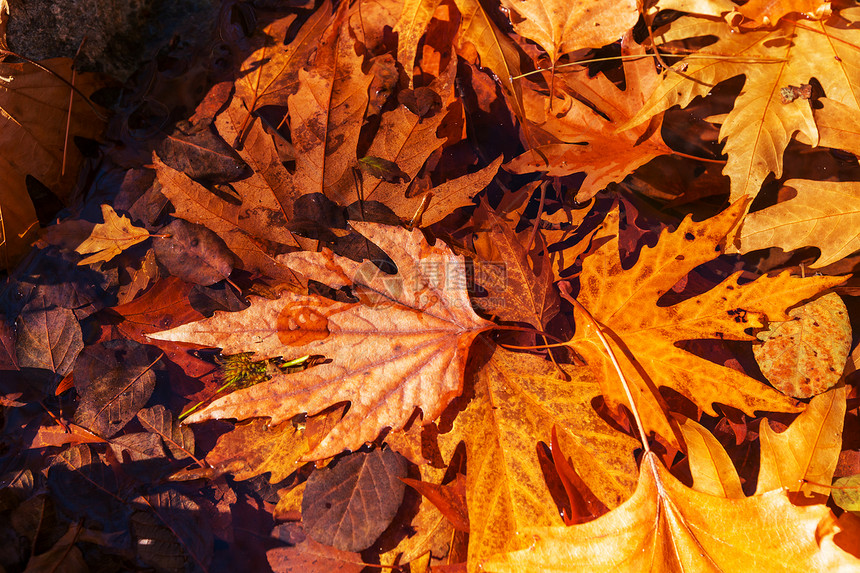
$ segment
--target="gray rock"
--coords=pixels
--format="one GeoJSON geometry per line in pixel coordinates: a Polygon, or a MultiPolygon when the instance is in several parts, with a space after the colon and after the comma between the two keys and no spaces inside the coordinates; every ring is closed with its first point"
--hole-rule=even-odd
{"type": "Polygon", "coordinates": [[[10,19],[7,31],[8,44],[10,49],[33,59],[39,60],[52,57],[73,57],[85,36],[86,40],[79,62],[81,69],[105,72],[123,81],[144,62],[153,58],[159,49],[177,35],[185,42],[192,44],[205,43],[211,36],[218,14],[219,0],[10,0],[10,19]]]}

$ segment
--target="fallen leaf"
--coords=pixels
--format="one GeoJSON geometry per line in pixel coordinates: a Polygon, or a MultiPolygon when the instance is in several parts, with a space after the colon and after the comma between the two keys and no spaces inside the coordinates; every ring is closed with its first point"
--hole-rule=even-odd
{"type": "Polygon", "coordinates": [[[857,474],[845,477],[834,480],[832,492],[833,500],[836,505],[845,510],[855,513],[860,513],[860,474],[857,474]]]}
{"type": "Polygon", "coordinates": [[[757,493],[783,488],[789,492],[800,492],[802,498],[792,497],[793,502],[810,498],[816,502],[824,503],[830,493],[830,485],[842,446],[842,437],[846,406],[847,388],[843,386],[831,390],[812,399],[806,409],[784,432],[776,434],[765,419],[760,425],[761,457],[757,493]]]}
{"type": "Polygon", "coordinates": [[[745,497],[739,476],[729,456],[711,432],[691,419],[676,415],[677,420],[686,445],[690,468],[693,479],[692,490],[718,497],[739,499],[745,497]]]}
{"type": "Polygon", "coordinates": [[[422,409],[425,424],[431,422],[461,390],[466,353],[476,334],[492,328],[494,324],[479,318],[472,310],[464,287],[436,275],[438,266],[458,276],[464,276],[463,258],[454,256],[444,244],[428,245],[420,232],[366,223],[353,223],[354,228],[385,251],[398,267],[398,274],[386,275],[369,261],[360,264],[327,251],[320,253],[301,252],[282,256],[281,262],[335,288],[350,286],[362,303],[340,303],[320,296],[283,293],[277,301],[254,298],[248,310],[221,315],[150,336],[155,339],[191,342],[221,349],[228,355],[252,350],[260,359],[280,356],[325,355],[332,361],[297,373],[282,376],[221,398],[188,418],[189,423],[215,418],[270,416],[274,425],[304,411],[312,415],[337,402],[351,401],[349,413],[307,457],[317,460],[337,454],[345,448],[358,449],[364,442],[374,440],[383,428],[402,429],[416,406],[422,409]]]}
{"type": "Polygon", "coordinates": [[[258,475],[268,472],[271,484],[281,482],[300,467],[299,460],[309,450],[300,432],[288,421],[272,427],[266,420],[256,419],[247,423],[238,425],[231,431],[219,437],[215,446],[206,456],[206,461],[219,472],[231,472],[235,480],[246,480],[258,475]]]}
{"type": "Polygon", "coordinates": [[[601,501],[609,507],[617,507],[632,492],[635,470],[632,453],[637,441],[608,427],[591,406],[591,401],[599,395],[599,387],[584,368],[570,369],[571,380],[564,380],[548,361],[538,356],[519,354],[477,342],[472,353],[473,366],[481,365],[476,374],[474,395],[465,410],[457,414],[449,441],[465,441],[467,454],[467,500],[470,523],[469,557],[470,571],[481,560],[501,551],[511,550],[515,533],[531,526],[560,524],[561,520],[538,463],[535,446],[539,440],[549,444],[554,425],[566,454],[572,457],[579,474],[601,501]]]}
{"type": "Polygon", "coordinates": [[[75,363],[75,386],[81,398],[74,419],[76,423],[106,438],[113,436],[127,424],[148,401],[155,387],[155,375],[152,368],[159,359],[153,360],[147,347],[130,340],[114,340],[88,347],[79,355],[75,363]]]}
{"type": "Polygon", "coordinates": [[[614,3],[611,11],[601,9],[604,5],[598,0],[579,0],[573,4],[562,0],[503,0],[502,4],[508,11],[508,15],[516,32],[540,45],[548,55],[553,66],[562,55],[584,48],[598,48],[612,43],[633,27],[640,15],[636,3],[630,0],[614,3]]]}
{"type": "MultiPolygon", "coordinates": [[[[603,74],[593,78],[587,69],[571,72],[555,71],[556,94],[551,98],[544,90],[524,90],[526,116],[534,124],[560,142],[544,144],[528,150],[505,165],[506,169],[515,173],[544,172],[549,176],[562,176],[585,172],[585,177],[576,196],[576,201],[585,202],[612,182],[617,182],[655,157],[673,152],[662,140],[659,121],[620,131],[619,127],[639,111],[660,78],[649,58],[624,62],[625,89],[621,90],[603,74]]],[[[644,54],[644,48],[632,42],[632,34],[627,33],[622,40],[623,56],[644,54]]]]}
{"type": "Polygon", "coordinates": [[[48,304],[47,298],[43,295],[28,303],[15,323],[17,334],[15,349],[18,365],[23,368],[42,368],[55,373],[61,377],[71,372],[76,359],[83,348],[83,340],[80,324],[72,310],[48,304]]]}
{"type": "Polygon", "coordinates": [[[228,278],[233,269],[234,258],[224,241],[215,233],[203,225],[197,225],[181,219],[175,219],[160,229],[161,237],[154,241],[154,250],[158,261],[166,267],[170,274],[186,282],[207,286],[228,278]]]}
{"type": "Polygon", "coordinates": [[[277,527],[273,535],[287,542],[289,546],[269,549],[266,553],[270,565],[275,573],[360,573],[366,566],[358,553],[344,551],[316,542],[305,534],[301,524],[297,523],[285,523],[277,527]]]}
{"type": "Polygon", "coordinates": [[[390,524],[402,502],[405,486],[399,479],[405,477],[407,466],[406,459],[389,449],[376,449],[371,452],[355,452],[340,459],[333,466],[315,470],[308,479],[302,501],[302,521],[308,535],[317,541],[343,551],[361,551],[369,547],[390,524]]]}
{"type": "MultiPolygon", "coordinates": [[[[853,65],[854,40],[847,27],[830,22],[782,19],[772,28],[736,34],[725,20],[704,17],[687,16],[654,33],[664,42],[714,35],[718,41],[673,65],[681,73],[668,74],[635,116],[623,128],[638,124],[650,117],[675,105],[687,107],[696,96],[705,96],[718,83],[739,75],[746,77],[743,90],[722,123],[719,139],[726,140],[724,151],[729,158],[722,173],[732,178],[731,199],[735,201],[745,196],[756,197],[767,175],[772,173],[779,179],[783,168],[783,153],[791,138],[799,131],[814,146],[819,144],[819,135],[808,100],[801,98],[786,104],[780,98],[780,87],[806,84],[816,77],[829,98],[848,106],[854,111],[860,110],[860,69],[853,65]]],[[[844,9],[839,15],[850,23],[855,21],[859,14],[844,9]]]]}
{"type": "Polygon", "coordinates": [[[617,509],[589,523],[568,527],[536,528],[525,529],[517,535],[519,543],[527,548],[483,561],[483,570],[490,572],[525,573],[549,568],[561,571],[751,571],[822,571],[850,570],[860,567],[860,560],[841,549],[833,540],[842,530],[832,513],[825,505],[796,506],[791,504],[786,493],[780,489],[744,499],[727,499],[697,492],[683,485],[662,466],[653,452],[647,452],[643,460],[637,489],[631,498],[617,509]]]}
{"type": "Polygon", "coordinates": [[[462,474],[458,474],[454,482],[448,485],[435,484],[408,478],[400,478],[404,483],[415,489],[436,506],[458,531],[469,533],[469,522],[466,504],[466,483],[462,474]]]}
{"type": "Polygon", "coordinates": [[[822,19],[831,15],[830,2],[823,0],[752,0],[737,8],[739,12],[759,26],[771,26],[775,24],[781,19],[792,13],[800,13],[805,19],[822,19]]]}
{"type": "Polygon", "coordinates": [[[818,247],[821,252],[819,258],[809,266],[816,269],[837,262],[860,248],[860,184],[849,181],[812,181],[793,179],[785,182],[784,186],[795,190],[796,196],[747,215],[743,222],[735,244],[726,251],[746,253],[756,250],[777,247],[787,252],[806,246],[818,247]]]}
{"type": "MultiPolygon", "coordinates": [[[[82,154],[74,144],[66,145],[66,124],[69,117],[69,133],[73,136],[96,138],[104,126],[102,119],[77,95],[70,101],[70,87],[59,78],[69,79],[72,74],[72,59],[53,59],[40,62],[41,66],[54,71],[58,77],[30,63],[0,63],[0,151],[0,221],[0,266],[8,269],[28,251],[39,225],[25,182],[25,176],[32,176],[49,189],[52,196],[63,204],[69,200],[74,189],[78,170],[83,160],[82,154]],[[70,102],[73,110],[69,115],[70,102]]],[[[98,75],[77,73],[75,86],[84,93],[89,95],[104,84],[98,75]]]]}
{"type": "MultiPolygon", "coordinates": [[[[664,386],[681,392],[708,414],[716,415],[712,405],[716,402],[738,408],[751,416],[756,410],[773,411],[796,411],[800,408],[793,400],[741,372],[699,357],[675,345],[681,340],[708,339],[752,341],[756,338],[746,330],[762,327],[765,317],[770,321],[788,319],[785,309],[845,281],[838,277],[794,278],[785,273],[774,277],[763,276],[750,283],[738,284],[740,273],[733,274],[711,290],[670,306],[659,306],[658,300],[693,269],[711,260],[722,251],[745,206],[741,200],[714,217],[697,224],[688,216],[675,231],[663,230],[655,247],[643,247],[635,264],[627,269],[621,264],[617,226],[597,233],[605,241],[594,253],[584,259],[577,300],[602,326],[613,345],[626,378],[630,381],[635,405],[649,431],[654,431],[671,440],[674,434],[666,419],[657,389],[664,386]]],[[[599,339],[578,308],[573,314],[579,327],[570,344],[586,361],[601,384],[607,403],[612,406],[627,403],[626,395],[599,339]]]]}
{"type": "Polygon", "coordinates": [[[851,326],[848,317],[848,311],[842,299],[836,293],[829,293],[789,311],[790,321],[771,321],[765,330],[756,335],[764,343],[753,347],[756,360],[762,372],[774,387],[788,395],[803,399],[823,393],[836,384],[842,375],[852,344],[851,326]]]}

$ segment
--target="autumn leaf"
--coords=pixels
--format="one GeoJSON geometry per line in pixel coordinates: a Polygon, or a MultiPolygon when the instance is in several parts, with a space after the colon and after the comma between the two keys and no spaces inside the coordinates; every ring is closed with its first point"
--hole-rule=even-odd
{"type": "Polygon", "coordinates": [[[119,216],[110,205],[101,205],[104,223],[96,224],[91,233],[84,241],[75,248],[76,252],[89,255],[77,263],[81,265],[87,265],[92,263],[109,261],[126,249],[149,238],[150,234],[146,229],[133,226],[129,218],[125,216],[119,216]]]}
{"type": "Polygon", "coordinates": [[[792,497],[792,501],[799,503],[804,498],[812,498],[816,502],[824,503],[831,492],[828,486],[832,479],[842,445],[843,426],[845,417],[847,389],[844,385],[812,398],[807,408],[789,427],[785,432],[776,433],[765,419],[760,426],[761,462],[757,485],[757,493],[783,488],[790,492],[800,492],[801,498],[792,497]]]}
{"type": "Polygon", "coordinates": [[[518,534],[519,543],[527,548],[483,562],[484,571],[524,573],[537,570],[580,571],[608,570],[621,572],[660,571],[820,571],[851,570],[860,566],[860,560],[841,549],[834,540],[841,530],[832,513],[825,505],[795,506],[789,501],[787,493],[779,489],[744,499],[728,499],[697,492],[685,486],[666,470],[653,452],[647,452],[643,460],[638,485],[632,497],[620,507],[594,521],[576,526],[527,529],[518,534]]]}
{"type": "Polygon", "coordinates": [[[614,3],[611,13],[601,9],[603,3],[593,0],[580,0],[572,4],[561,0],[503,0],[502,4],[507,10],[515,31],[519,34],[539,44],[546,52],[554,66],[560,56],[584,48],[597,48],[613,42],[634,26],[640,15],[636,3],[630,0],[614,3]]]}
{"type": "MultiPolygon", "coordinates": [[[[709,261],[722,250],[745,205],[739,201],[716,216],[697,224],[689,216],[672,232],[663,230],[656,247],[643,247],[635,264],[626,270],[622,265],[619,252],[617,227],[601,234],[606,240],[596,252],[585,258],[579,279],[580,291],[576,298],[610,335],[626,377],[633,382],[634,401],[648,428],[670,439],[673,434],[657,401],[657,389],[664,386],[680,392],[709,414],[714,415],[713,403],[726,404],[750,414],[756,411],[797,411],[794,401],[741,372],[703,359],[677,346],[682,340],[709,339],[752,341],[756,338],[745,331],[763,326],[763,320],[786,320],[788,308],[844,281],[838,277],[794,278],[785,273],[774,277],[763,276],[748,284],[739,284],[737,272],[711,290],[670,306],[659,306],[659,298],[696,267],[709,261]]],[[[601,382],[604,395],[611,405],[626,404],[627,400],[608,357],[591,327],[579,328],[569,344],[583,356],[601,382]]],[[[575,311],[576,324],[585,324],[582,312],[575,311]]]]}
{"type": "Polygon", "coordinates": [[[465,289],[453,282],[464,263],[443,244],[428,245],[418,230],[410,231],[368,223],[353,223],[354,228],[385,251],[397,265],[398,273],[388,276],[369,261],[360,264],[327,251],[320,253],[301,252],[280,257],[281,262],[335,288],[351,286],[359,303],[341,303],[316,295],[282,294],[278,300],[252,299],[251,307],[238,313],[224,314],[149,336],[154,339],[181,341],[222,348],[227,355],[251,351],[260,359],[286,355],[321,354],[332,361],[298,373],[280,376],[220,399],[188,418],[189,423],[214,418],[271,417],[275,424],[303,411],[313,414],[341,401],[351,401],[350,410],[325,439],[307,455],[309,459],[326,458],[346,448],[354,450],[376,437],[384,427],[403,428],[415,407],[421,407],[425,423],[433,420],[462,389],[466,354],[475,335],[494,326],[473,313],[465,289]]]}
{"type": "MultiPolygon", "coordinates": [[[[617,133],[618,128],[637,113],[655,86],[659,77],[648,58],[624,62],[626,89],[622,91],[603,74],[592,78],[586,69],[573,72],[555,71],[555,95],[551,99],[545,91],[524,90],[526,114],[530,121],[556,139],[559,143],[548,143],[529,150],[505,165],[506,169],[515,173],[544,172],[549,176],[562,176],[585,172],[585,177],[576,196],[577,202],[587,201],[610,183],[620,181],[626,176],[655,157],[672,152],[662,140],[658,121],[650,125],[643,125],[617,133]]],[[[631,34],[627,34],[621,44],[626,55],[644,54],[644,48],[633,43],[631,34]]]]}
{"type": "Polygon", "coordinates": [[[457,39],[457,49],[462,52],[469,44],[480,55],[480,66],[491,69],[500,82],[503,90],[510,102],[515,115],[520,118],[524,117],[523,97],[522,88],[519,81],[515,78],[521,74],[519,51],[513,40],[501,32],[479,0],[455,0],[456,5],[461,14],[460,26],[457,39]]]}
{"type": "MultiPolygon", "coordinates": [[[[313,66],[299,71],[299,89],[287,99],[290,115],[289,122],[293,145],[296,149],[296,170],[292,185],[303,193],[321,192],[331,196],[336,188],[354,187],[349,171],[357,162],[356,149],[368,98],[368,88],[373,78],[362,71],[362,58],[355,50],[355,42],[348,27],[341,27],[337,19],[320,39],[313,61],[313,66]]],[[[342,5],[341,12],[347,7],[342,5]]]]}
{"type": "Polygon", "coordinates": [[[540,258],[541,251],[540,236],[532,252],[525,252],[532,230],[529,228],[517,234],[514,229],[516,225],[491,209],[483,201],[474,215],[475,224],[486,231],[480,232],[474,242],[478,258],[475,264],[477,282],[488,291],[488,298],[475,298],[475,305],[507,321],[527,322],[541,331],[559,311],[560,300],[553,284],[553,273],[547,256],[540,258]]]}
{"type": "Polygon", "coordinates": [[[760,249],[778,247],[787,252],[806,246],[818,247],[821,252],[819,258],[809,266],[813,268],[820,268],[840,260],[860,248],[860,187],[856,182],[844,181],[812,181],[793,179],[785,182],[785,187],[796,190],[794,197],[749,214],[744,219],[735,244],[727,251],[745,253],[760,249]]]}
{"type": "Polygon", "coordinates": [[[788,395],[798,398],[808,398],[823,393],[836,384],[841,377],[852,343],[851,329],[846,306],[839,296],[834,293],[830,293],[789,311],[790,321],[772,321],[767,328],[756,336],[764,343],[753,347],[754,354],[763,374],[776,388],[788,395]]]}
{"type": "Polygon", "coordinates": [[[819,135],[808,100],[801,97],[790,101],[783,100],[779,89],[808,83],[814,78],[819,81],[828,97],[855,110],[860,110],[860,69],[855,64],[856,41],[848,30],[858,15],[853,11],[844,9],[840,14],[850,24],[847,28],[834,22],[781,20],[773,29],[734,33],[725,20],[687,15],[655,34],[664,42],[707,36],[717,36],[717,42],[674,64],[673,68],[683,73],[668,73],[637,115],[623,127],[633,126],[674,105],[685,107],[697,96],[704,96],[718,83],[739,75],[747,77],[743,89],[721,127],[719,140],[726,140],[724,151],[729,157],[723,173],[732,179],[731,197],[733,201],[745,196],[756,196],[769,173],[782,176],[783,153],[791,138],[799,132],[814,146],[818,144],[819,135]]]}
{"type": "Polygon", "coordinates": [[[590,402],[599,395],[599,385],[583,368],[570,369],[571,380],[564,380],[548,361],[540,357],[515,353],[499,348],[494,350],[477,341],[475,355],[480,367],[475,376],[474,396],[465,410],[458,414],[451,433],[445,440],[465,440],[468,461],[467,496],[470,524],[469,561],[471,571],[480,560],[500,551],[510,550],[515,533],[529,526],[560,524],[561,519],[544,481],[535,449],[538,440],[550,444],[551,430],[555,425],[566,455],[571,456],[579,474],[601,501],[609,507],[617,507],[632,490],[635,471],[631,454],[637,443],[631,438],[613,430],[594,411],[590,402]]]}
{"type": "Polygon", "coordinates": [[[830,3],[822,0],[752,0],[738,8],[738,12],[759,26],[770,26],[791,13],[800,13],[805,19],[821,19],[830,15],[830,3]]]}
{"type": "MultiPolygon", "coordinates": [[[[8,269],[28,250],[38,228],[36,211],[28,193],[25,176],[32,176],[46,186],[63,202],[70,198],[83,157],[75,145],[66,145],[65,134],[70,102],[70,89],[65,82],[43,69],[31,64],[0,63],[0,157],[0,265],[8,269]]],[[[87,105],[80,96],[73,97],[69,128],[72,135],[94,138],[101,132],[103,122],[99,114],[87,105]]],[[[77,74],[76,88],[89,95],[103,84],[99,76],[91,74],[77,74]]],[[[66,79],[72,76],[71,59],[46,60],[40,64],[66,79]]]]}

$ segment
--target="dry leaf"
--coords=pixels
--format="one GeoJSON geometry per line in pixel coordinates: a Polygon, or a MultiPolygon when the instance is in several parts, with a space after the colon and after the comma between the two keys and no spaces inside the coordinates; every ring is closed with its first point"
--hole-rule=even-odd
{"type": "MultiPolygon", "coordinates": [[[[580,291],[576,298],[601,325],[615,347],[625,375],[632,383],[633,398],[647,428],[671,439],[673,435],[659,400],[657,388],[665,386],[680,392],[709,414],[716,415],[712,405],[717,402],[735,407],[751,415],[757,410],[774,411],[797,411],[798,407],[793,400],[739,371],[708,361],[678,347],[676,343],[683,340],[708,339],[751,341],[756,339],[746,330],[763,327],[763,319],[785,320],[785,309],[845,281],[838,277],[793,278],[786,273],[776,277],[761,277],[751,283],[738,284],[739,272],[709,291],[670,306],[659,306],[658,300],[693,269],[717,256],[745,207],[744,202],[738,202],[716,216],[699,223],[687,217],[674,232],[663,230],[656,247],[643,247],[635,264],[626,270],[620,260],[617,227],[597,234],[605,241],[596,252],[585,258],[579,279],[580,291]]],[[[579,328],[570,343],[585,359],[600,382],[609,405],[626,404],[627,399],[600,341],[578,310],[574,314],[579,328]]]]}
{"type": "Polygon", "coordinates": [[[365,442],[375,439],[383,428],[401,429],[418,406],[422,409],[425,424],[433,420],[462,389],[466,355],[473,338],[494,325],[473,313],[464,286],[457,283],[456,276],[465,276],[462,257],[455,257],[443,243],[430,247],[419,232],[367,223],[354,223],[354,228],[387,252],[399,269],[396,275],[386,275],[369,261],[360,264],[327,251],[320,253],[304,252],[281,256],[281,262],[333,287],[351,286],[361,303],[340,303],[320,296],[285,293],[277,301],[254,298],[248,310],[225,314],[156,334],[150,338],[190,342],[221,349],[228,354],[253,351],[259,359],[280,356],[324,355],[332,361],[301,372],[282,376],[221,398],[188,418],[189,422],[218,418],[272,417],[274,424],[303,412],[314,414],[338,402],[351,401],[350,411],[307,457],[320,460],[348,449],[357,449],[365,442]]]}
{"type": "Polygon", "coordinates": [[[755,357],[764,375],[772,385],[787,395],[802,399],[821,394],[836,384],[842,375],[852,343],[851,327],[848,317],[848,311],[842,299],[836,293],[830,293],[789,311],[790,320],[784,322],[776,321],[769,323],[768,328],[756,335],[764,344],[753,346],[755,357]]]}
{"type": "Polygon", "coordinates": [[[640,572],[645,571],[697,571],[776,572],[857,570],[860,561],[837,546],[833,539],[842,529],[826,505],[794,506],[782,489],[743,499],[727,499],[697,492],[683,485],[662,466],[654,453],[648,452],[643,460],[638,486],[632,497],[619,508],[589,523],[568,527],[539,528],[524,530],[518,534],[519,544],[528,548],[484,561],[483,570],[490,572],[528,573],[539,570],[640,572]]]}
{"type": "Polygon", "coordinates": [[[785,187],[794,189],[796,193],[794,197],[745,216],[735,245],[726,251],[745,253],[760,249],[778,247],[787,252],[806,246],[819,247],[821,255],[810,267],[821,268],[842,259],[860,248],[860,184],[848,181],[810,181],[794,179],[785,182],[785,187]]]}

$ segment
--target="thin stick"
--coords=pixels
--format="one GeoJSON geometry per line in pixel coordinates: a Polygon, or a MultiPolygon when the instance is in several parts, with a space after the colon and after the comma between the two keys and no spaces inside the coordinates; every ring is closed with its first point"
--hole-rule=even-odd
{"type": "Polygon", "coordinates": [[[672,154],[677,156],[687,158],[693,160],[712,163],[719,164],[726,164],[727,161],[722,159],[717,159],[705,158],[692,155],[672,150],[672,154]]]}
{"type": "MultiPolygon", "coordinates": [[[[690,53],[688,54],[666,54],[671,57],[682,57],[688,59],[720,59],[733,60],[739,63],[776,63],[788,61],[784,58],[761,58],[733,56],[717,54],[690,53]]],[[[606,61],[626,61],[635,60],[648,57],[658,59],[657,54],[649,54],[626,55],[587,59],[570,62],[556,66],[556,68],[560,68],[577,65],[606,61]]],[[[518,79],[546,71],[551,71],[552,68],[540,68],[516,76],[512,76],[512,79],[518,79]]],[[[667,69],[672,69],[670,65],[667,69]]]]}

